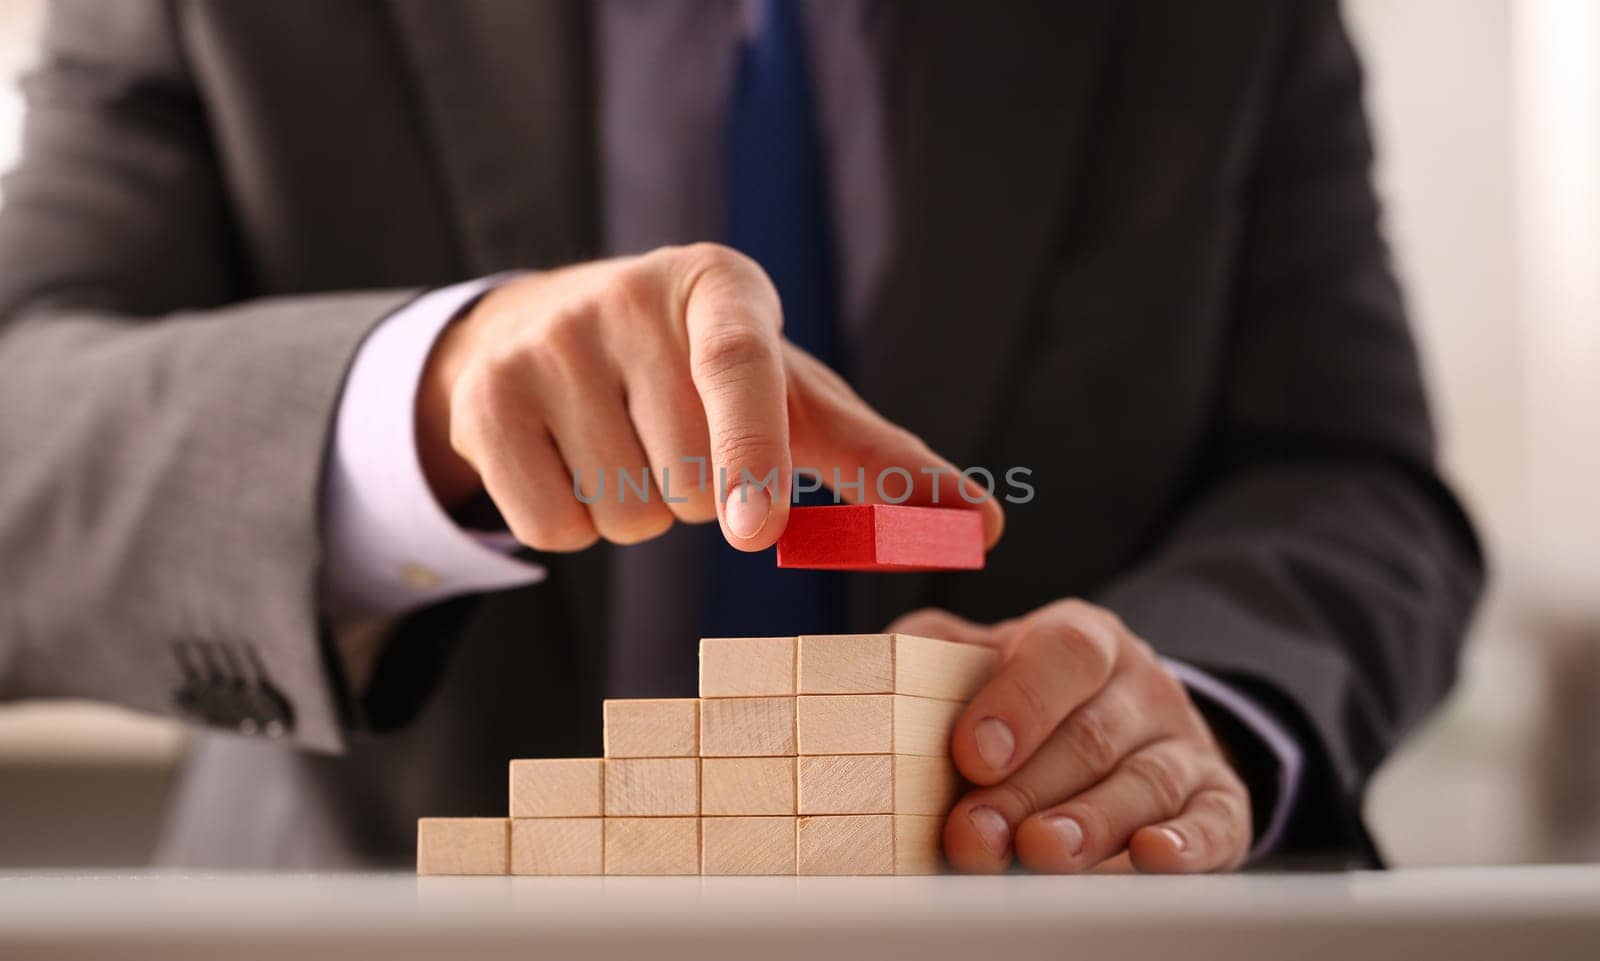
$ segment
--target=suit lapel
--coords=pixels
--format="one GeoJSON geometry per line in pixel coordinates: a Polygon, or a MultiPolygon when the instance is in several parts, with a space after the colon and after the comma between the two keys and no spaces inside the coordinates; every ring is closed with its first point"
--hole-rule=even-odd
{"type": "MultiPolygon", "coordinates": [[[[959,2],[921,2],[901,7],[886,61],[894,194],[894,251],[878,313],[860,349],[858,379],[863,395],[893,421],[906,425],[959,465],[975,465],[986,453],[985,433],[1003,410],[1008,372],[1017,371],[1051,271],[1062,250],[1062,229],[1087,126],[1113,0],[1076,0],[1070,3],[1001,5],[979,13],[959,2]]],[[[927,575],[864,582],[862,615],[878,624],[926,598],[927,575]]]]}
{"type": "Polygon", "coordinates": [[[475,275],[521,267],[549,266],[595,256],[598,252],[594,129],[593,45],[588,4],[576,0],[513,4],[494,0],[389,0],[401,55],[412,69],[421,124],[433,143],[438,172],[460,228],[466,272],[475,275]]]}

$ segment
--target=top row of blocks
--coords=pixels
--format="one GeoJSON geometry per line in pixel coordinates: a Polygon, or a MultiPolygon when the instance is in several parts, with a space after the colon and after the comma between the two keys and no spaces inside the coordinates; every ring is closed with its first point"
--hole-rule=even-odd
{"type": "Polygon", "coordinates": [[[871,634],[867,635],[808,635],[766,638],[709,638],[701,640],[699,692],[701,698],[780,696],[815,694],[898,694],[958,701],[969,700],[993,671],[998,654],[990,648],[901,634],[871,634]]]}

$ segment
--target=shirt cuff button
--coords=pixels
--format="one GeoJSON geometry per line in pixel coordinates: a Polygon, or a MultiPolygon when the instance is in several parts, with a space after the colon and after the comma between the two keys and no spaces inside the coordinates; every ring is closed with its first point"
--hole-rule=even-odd
{"type": "Polygon", "coordinates": [[[440,586],[442,580],[438,572],[426,566],[408,561],[400,566],[400,578],[408,588],[418,592],[434,590],[440,586]]]}

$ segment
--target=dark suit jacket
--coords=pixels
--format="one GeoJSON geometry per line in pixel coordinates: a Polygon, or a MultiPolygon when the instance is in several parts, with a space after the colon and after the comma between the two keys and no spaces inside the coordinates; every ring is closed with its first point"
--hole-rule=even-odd
{"type": "MultiPolygon", "coordinates": [[[[192,761],[166,852],[181,862],[315,866],[405,862],[418,816],[502,812],[507,758],[596,752],[610,551],[554,558],[548,584],[449,604],[407,618],[360,697],[345,690],[318,605],[318,480],[343,374],[364,333],[420,288],[504,269],[562,264],[598,253],[591,17],[581,3],[402,0],[234,4],[87,0],[54,9],[43,68],[31,78],[24,159],[7,181],[0,244],[0,695],[96,697],[154,711],[192,710],[209,672],[261,678],[283,696],[288,738],[208,736],[192,761]]],[[[887,82],[896,217],[890,278],[859,357],[864,397],[958,463],[1032,466],[1039,497],[1011,510],[1007,535],[981,575],[917,575],[858,582],[856,627],[872,630],[914,605],[935,604],[987,621],[1076,594],[1113,607],[1161,651],[1207,669],[1258,696],[1299,733],[1312,760],[1289,848],[1360,852],[1359,798],[1375,765],[1448,688],[1482,566],[1470,526],[1435,474],[1432,434],[1415,352],[1379,229],[1358,65],[1333,7],[1319,0],[1083,0],[1022,6],[923,2],[896,7],[887,82]]]]}

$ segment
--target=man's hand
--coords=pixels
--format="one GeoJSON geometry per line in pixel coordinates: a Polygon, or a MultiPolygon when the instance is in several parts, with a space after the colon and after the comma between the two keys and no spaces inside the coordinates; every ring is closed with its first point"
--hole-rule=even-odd
{"type": "MultiPolygon", "coordinates": [[[[604,539],[628,544],[660,535],[676,520],[699,522],[719,518],[729,544],[751,552],[773,545],[786,526],[794,465],[853,482],[864,467],[863,489],[841,491],[848,499],[877,500],[876,477],[884,468],[903,467],[915,481],[908,503],[931,504],[937,484],[940,504],[966,508],[955,469],[914,436],[873,412],[833,371],[781,338],[781,310],[774,287],[757,264],[728,248],[704,243],[522,276],[494,290],[443,334],[431,355],[418,394],[418,447],[425,474],[441,502],[451,509],[486,488],[520,543],[545,551],[574,551],[604,539]],[[653,482],[646,498],[620,488],[619,470],[638,480],[647,467],[653,482]],[[606,476],[605,496],[594,499],[601,472],[606,476]],[[582,479],[582,499],[574,492],[574,471],[582,479]]],[[[989,545],[999,539],[1002,512],[992,498],[982,505],[989,545]]],[[[898,498],[902,482],[896,474],[886,493],[898,498]]],[[[969,483],[969,498],[983,494],[969,483]]]]}
{"type": "Polygon", "coordinates": [[[999,872],[1015,858],[1035,872],[1072,873],[1127,864],[1140,871],[1167,873],[1231,870],[1243,862],[1252,841],[1249,795],[1179,682],[1113,613],[1081,601],[1068,599],[987,628],[939,610],[919,610],[900,619],[888,630],[993,646],[1001,652],[1000,668],[963,712],[952,735],[951,756],[962,774],[977,786],[952,809],[944,831],[945,854],[959,871],[999,872]]]}

